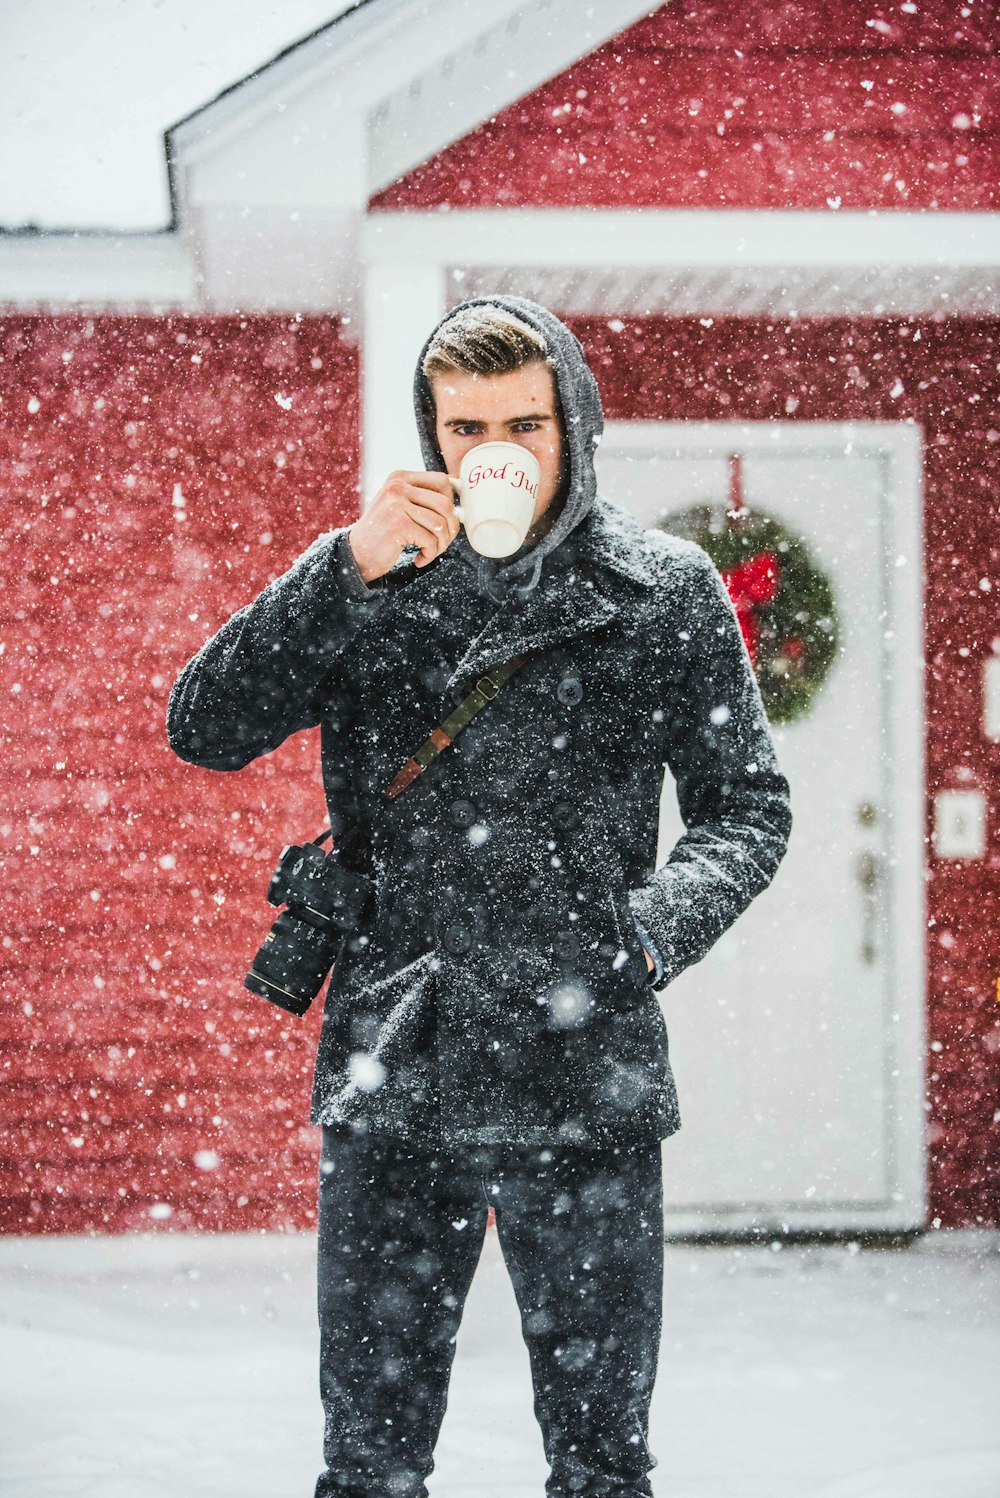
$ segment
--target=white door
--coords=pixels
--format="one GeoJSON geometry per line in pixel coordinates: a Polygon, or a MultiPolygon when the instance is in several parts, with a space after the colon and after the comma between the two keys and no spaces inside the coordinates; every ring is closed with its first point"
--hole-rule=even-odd
{"type": "MultiPolygon", "coordinates": [[[[598,459],[599,490],[629,508],[645,527],[695,502],[727,501],[729,453],[742,454],[744,503],[774,516],[804,541],[832,583],[841,629],[841,650],[807,718],[772,730],[779,761],[790,782],[794,824],[788,851],[775,879],[704,959],[681,975],[661,995],[680,1100],[682,1129],[663,1145],[668,1234],[738,1229],[894,1228],[924,1223],[924,982],[922,560],[919,432],[905,425],[609,423],[598,459]]],[[[662,801],[658,865],[684,831],[669,771],[662,801]]]]}

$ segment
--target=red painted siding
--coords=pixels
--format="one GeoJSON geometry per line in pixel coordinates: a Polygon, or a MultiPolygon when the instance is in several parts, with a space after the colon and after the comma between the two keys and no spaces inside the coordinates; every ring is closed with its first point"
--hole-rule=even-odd
{"type": "MultiPolygon", "coordinates": [[[[308,1226],[313,1212],[317,1133],[304,1122],[319,1013],[288,1023],[241,988],[244,969],[268,923],[265,886],[282,843],[324,825],[316,734],[304,734],[235,776],[184,767],[166,747],[162,723],[169,684],[193,648],[323,530],[356,514],[356,358],[327,321],[16,318],[0,321],[0,492],[3,502],[6,809],[0,827],[6,857],[0,1229],[14,1232],[308,1226]],[[181,522],[170,500],[178,480],[187,503],[181,522]],[[195,1163],[205,1149],[220,1157],[215,1170],[195,1163]]],[[[996,1103],[1000,1053],[995,957],[982,925],[1000,885],[999,749],[980,734],[980,669],[997,631],[1000,422],[996,323],[952,321],[623,320],[617,332],[603,319],[572,319],[599,376],[609,417],[712,420],[793,419],[916,419],[926,438],[928,794],[970,767],[993,808],[985,863],[928,862],[930,1014],[928,1089],[932,1214],[950,1226],[1000,1221],[996,1103]]]]}
{"type": "Polygon", "coordinates": [[[282,844],[325,825],[316,733],[306,735],[237,775],[223,775],[185,766],[169,751],[163,726],[168,690],[182,663],[233,610],[250,599],[320,532],[357,514],[357,360],[330,319],[0,318],[0,496],[6,584],[2,598],[4,658],[3,963],[0,1231],[107,1231],[142,1227],[273,1228],[308,1222],[314,1195],[316,1130],[303,1126],[319,1012],[288,1025],[241,987],[243,974],[274,913],[264,896],[282,844]],[[184,518],[172,497],[180,483],[184,518]],[[157,1202],[173,1216],[149,1216],[157,1202]]]}
{"type": "Polygon", "coordinates": [[[816,4],[680,0],[643,20],[373,198],[374,208],[449,206],[551,206],[823,208],[928,208],[978,210],[997,206],[1000,180],[1000,66],[996,54],[1000,30],[1000,5],[924,0],[907,13],[897,4],[858,5],[855,0],[816,4]]]}

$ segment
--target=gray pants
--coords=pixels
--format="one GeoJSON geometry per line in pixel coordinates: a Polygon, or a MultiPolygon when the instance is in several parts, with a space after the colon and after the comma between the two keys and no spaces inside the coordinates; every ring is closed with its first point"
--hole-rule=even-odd
{"type": "Polygon", "coordinates": [[[661,1335],[663,1223],[660,1141],[631,1148],[500,1145],[435,1147],[337,1126],[324,1128],[319,1183],[318,1303],[321,1340],[320,1385],[325,1414],[325,1471],[318,1479],[314,1498],[427,1498],[433,1453],[445,1411],[455,1340],[493,1205],[499,1241],[519,1306],[533,1382],[534,1406],[551,1472],[545,1487],[549,1498],[651,1498],[648,1416],[661,1335]]]}

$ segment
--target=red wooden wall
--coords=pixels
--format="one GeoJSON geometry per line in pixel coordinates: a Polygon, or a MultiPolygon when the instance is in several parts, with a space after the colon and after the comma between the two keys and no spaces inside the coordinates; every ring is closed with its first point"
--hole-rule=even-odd
{"type": "Polygon", "coordinates": [[[0,1230],[19,1232],[303,1225],[313,1205],[317,1130],[307,1127],[307,1084],[320,1012],[288,1026],[241,986],[246,967],[275,914],[264,895],[282,844],[325,825],[316,733],[306,734],[236,776],[184,766],[165,743],[167,693],[181,665],[232,611],[251,598],[319,533],[357,514],[357,360],[332,320],[13,316],[0,319],[0,520],[6,585],[2,594],[4,810],[0,820],[4,865],[0,1230]]]}
{"type": "Polygon", "coordinates": [[[378,208],[498,205],[813,208],[927,208],[980,210],[997,207],[1000,190],[1000,74],[996,55],[1000,32],[1000,7],[992,0],[921,0],[914,5],[836,0],[783,3],[764,0],[676,0],[620,35],[372,199],[378,208]]]}

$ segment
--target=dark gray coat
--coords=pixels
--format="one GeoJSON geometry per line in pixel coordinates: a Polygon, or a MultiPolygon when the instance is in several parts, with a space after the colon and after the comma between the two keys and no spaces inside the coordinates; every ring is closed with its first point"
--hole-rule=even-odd
{"type": "MultiPolygon", "coordinates": [[[[302,729],[321,725],[324,784],[334,832],[352,826],[351,861],[375,876],[380,896],[369,929],[343,945],[327,990],[310,1121],[337,1122],[448,1142],[627,1144],[667,1137],[681,1126],[663,1013],[647,974],[636,919],[663,956],[662,987],[705,954],[774,876],[791,833],[789,786],[777,763],[761,698],[731,600],[708,554],[692,542],[641,528],[623,508],[597,494],[592,458],[602,426],[599,398],[579,343],[557,318],[530,301],[496,297],[545,334],[555,370],[570,449],[569,483],[558,519],[542,542],[500,562],[478,557],[462,534],[433,564],[418,570],[407,553],[386,576],[366,588],[353,561],[345,526],[323,534],[255,600],[235,614],[183,668],[171,693],[167,721],[169,743],[182,759],[214,770],[237,770],[302,729]],[[394,802],[383,794],[394,773],[492,664],[526,650],[538,654],[394,802]],[[675,776],[686,833],[656,870],[658,810],[665,764],[675,776]]],[[[416,406],[426,466],[445,468],[424,414],[424,385],[417,372],[416,406]]]]}

